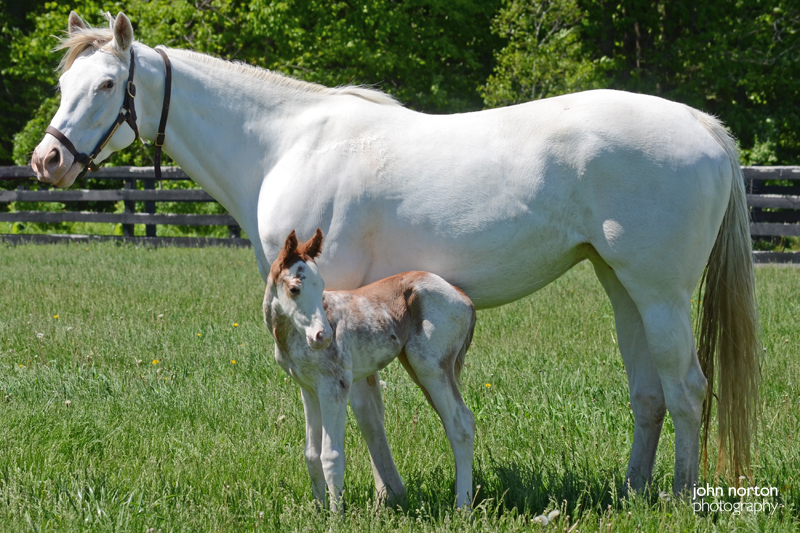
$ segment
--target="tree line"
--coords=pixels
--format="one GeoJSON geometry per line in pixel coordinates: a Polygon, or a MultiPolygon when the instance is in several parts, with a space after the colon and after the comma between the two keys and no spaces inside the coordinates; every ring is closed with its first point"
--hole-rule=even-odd
{"type": "MultiPolygon", "coordinates": [[[[354,83],[375,85],[413,109],[430,113],[464,112],[507,105],[588,89],[611,88],[651,94],[690,105],[721,118],[739,139],[743,164],[800,164],[800,97],[800,0],[742,0],[701,2],[681,0],[282,0],[139,0],[121,1],[75,0],[69,3],[40,0],[0,0],[0,164],[25,164],[58,106],[55,44],[65,28],[69,10],[76,10],[90,25],[103,25],[102,11],[125,12],[133,21],[137,39],[146,44],[186,48],[267,68],[330,86],[354,83]]],[[[151,155],[139,147],[113,155],[112,164],[152,164],[151,155]]]]}

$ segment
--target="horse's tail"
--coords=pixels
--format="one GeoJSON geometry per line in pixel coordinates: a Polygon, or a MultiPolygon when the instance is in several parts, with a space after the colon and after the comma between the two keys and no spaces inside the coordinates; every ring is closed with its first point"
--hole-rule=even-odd
{"type": "Polygon", "coordinates": [[[702,369],[709,383],[704,401],[702,420],[703,427],[702,450],[704,476],[708,468],[707,446],[713,399],[717,397],[718,437],[718,452],[717,473],[726,472],[733,475],[735,484],[741,475],[750,475],[751,440],[755,444],[760,374],[760,346],[758,338],[758,318],[748,210],[742,170],[738,162],[738,151],[734,140],[724,126],[714,118],[696,111],[695,116],[727,153],[732,169],[733,179],[726,211],[701,282],[701,294],[698,309],[699,336],[698,355],[702,369]],[[714,384],[716,371],[718,375],[715,395],[714,384]]]}
{"type": "Polygon", "coordinates": [[[456,358],[454,365],[454,373],[457,381],[460,381],[460,376],[465,360],[466,353],[471,344],[476,323],[476,314],[474,306],[470,301],[471,318],[468,331],[463,344],[456,358]]]}

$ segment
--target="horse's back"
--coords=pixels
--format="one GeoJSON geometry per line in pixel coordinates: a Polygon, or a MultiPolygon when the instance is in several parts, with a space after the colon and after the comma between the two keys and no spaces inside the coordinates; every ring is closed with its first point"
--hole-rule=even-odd
{"type": "Polygon", "coordinates": [[[692,277],[708,256],[725,209],[733,176],[727,154],[690,107],[655,97],[605,90],[573,94],[500,109],[443,117],[417,117],[426,127],[416,129],[416,143],[428,149],[418,148],[406,160],[406,167],[394,177],[405,184],[398,212],[401,217],[429,230],[418,239],[455,256],[451,249],[462,250],[461,265],[447,265],[463,272],[463,262],[485,269],[484,280],[466,278],[436,269],[471,294],[486,280],[497,287],[496,278],[517,277],[516,288],[535,290],[595,251],[622,269],[628,262],[638,263],[636,268],[677,268],[680,256],[691,265],[685,276],[692,277]],[[521,262],[532,270],[519,279],[521,262]],[[435,162],[425,167],[422,160],[435,162]]]}
{"type": "Polygon", "coordinates": [[[317,225],[325,229],[331,245],[319,264],[330,287],[352,288],[405,271],[431,271],[462,288],[479,308],[500,305],[534,292],[595,252],[618,269],[630,263],[655,275],[681,267],[678,257],[688,257],[685,278],[693,277],[697,263],[704,263],[724,212],[731,180],[730,164],[724,151],[687,106],[654,97],[609,91],[592,91],[482,112],[438,116],[421,114],[400,107],[351,102],[345,110],[326,110],[328,123],[338,123],[335,136],[320,137],[313,152],[300,153],[290,166],[292,173],[281,179],[293,184],[291,196],[271,195],[261,238],[268,250],[271,233],[279,234],[271,220],[295,220],[298,212],[306,213],[297,231],[310,234],[317,225]]]}

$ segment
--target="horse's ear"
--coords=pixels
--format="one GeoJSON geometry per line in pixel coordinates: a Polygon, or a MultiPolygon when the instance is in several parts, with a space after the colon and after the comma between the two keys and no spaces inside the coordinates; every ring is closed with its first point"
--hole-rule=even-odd
{"type": "Polygon", "coordinates": [[[75,11],[71,11],[68,18],[68,34],[72,35],[78,31],[88,29],[84,22],[75,11]]]}
{"type": "Polygon", "coordinates": [[[283,248],[279,254],[277,260],[277,262],[282,270],[287,259],[297,252],[298,243],[295,231],[293,229],[287,237],[283,248]]]}
{"type": "Polygon", "coordinates": [[[321,254],[321,250],[323,238],[323,234],[321,230],[317,228],[314,236],[302,245],[302,253],[313,259],[317,258],[321,254]]]}
{"type": "Polygon", "coordinates": [[[123,52],[127,52],[132,44],[134,39],[133,29],[130,21],[124,13],[120,12],[114,21],[113,26],[114,43],[118,51],[123,52]]]}

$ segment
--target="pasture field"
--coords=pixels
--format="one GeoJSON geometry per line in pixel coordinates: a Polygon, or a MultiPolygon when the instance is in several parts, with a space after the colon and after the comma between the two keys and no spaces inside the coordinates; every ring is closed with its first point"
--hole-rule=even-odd
{"type": "MultiPolygon", "coordinates": [[[[387,431],[399,470],[408,484],[408,505],[394,510],[375,507],[369,457],[352,415],[348,421],[344,519],[331,518],[315,510],[303,456],[304,422],[298,389],[273,362],[271,339],[261,320],[263,286],[250,249],[151,249],[109,244],[67,245],[0,247],[0,531],[228,532],[233,531],[733,531],[796,531],[800,522],[800,395],[800,269],[761,267],[757,273],[764,350],[761,424],[754,468],[755,485],[778,488],[775,512],[694,512],[690,504],[658,493],[670,490],[673,458],[671,421],[665,420],[652,493],[623,499],[621,492],[633,429],[624,369],[615,342],[611,308],[589,265],[585,263],[533,296],[504,307],[480,312],[474,340],[462,377],[462,393],[476,417],[475,484],[480,485],[471,519],[453,508],[454,461],[437,416],[397,362],[384,370],[387,431]],[[558,508],[562,515],[547,526],[533,522],[534,517],[558,508]]],[[[726,482],[709,477],[700,483],[726,487],[726,482]]]]}

